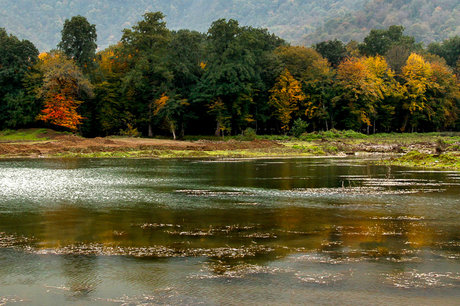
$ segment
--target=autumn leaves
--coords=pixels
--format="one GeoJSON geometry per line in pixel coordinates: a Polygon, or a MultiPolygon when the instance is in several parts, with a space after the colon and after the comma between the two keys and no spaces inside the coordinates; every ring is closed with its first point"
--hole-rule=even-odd
{"type": "MultiPolygon", "coordinates": [[[[460,98],[459,84],[450,68],[440,60],[429,62],[420,55],[412,52],[402,69],[401,74],[397,75],[390,69],[384,57],[378,55],[365,57],[348,57],[339,64],[332,78],[333,85],[328,89],[335,93],[330,106],[339,112],[336,119],[342,118],[342,126],[352,129],[358,129],[364,126],[368,129],[378,123],[381,127],[390,126],[398,111],[402,119],[398,128],[402,131],[406,131],[410,127],[413,131],[423,122],[429,122],[439,130],[453,125],[457,117],[457,108],[456,103],[460,98]]],[[[307,118],[311,119],[317,110],[321,110],[321,99],[308,94],[308,89],[302,88],[302,84],[292,76],[287,68],[278,79],[271,91],[270,103],[277,111],[276,113],[284,132],[288,132],[294,118],[307,118]]],[[[310,80],[304,80],[304,84],[308,88],[310,80]]],[[[334,115],[334,110],[330,110],[330,114],[334,115]]]]}

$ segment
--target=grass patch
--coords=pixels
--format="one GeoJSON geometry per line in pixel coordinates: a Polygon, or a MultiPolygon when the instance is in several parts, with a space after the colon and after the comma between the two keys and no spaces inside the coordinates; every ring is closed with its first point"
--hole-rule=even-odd
{"type": "Polygon", "coordinates": [[[447,153],[438,155],[433,154],[421,153],[417,151],[412,151],[398,158],[394,158],[387,160],[382,161],[383,164],[390,165],[424,168],[434,168],[449,169],[460,170],[460,155],[451,153],[447,153]]]}
{"type": "Polygon", "coordinates": [[[369,136],[352,130],[348,130],[340,131],[332,129],[333,130],[317,132],[309,133],[302,134],[299,138],[300,140],[307,141],[322,139],[327,139],[325,140],[332,139],[365,139],[369,137],[369,136]]]}
{"type": "Polygon", "coordinates": [[[124,151],[102,152],[69,152],[58,153],[52,156],[54,157],[67,158],[166,158],[244,158],[277,157],[295,157],[321,155],[326,154],[320,149],[310,149],[299,152],[298,150],[289,148],[275,148],[271,149],[253,149],[231,150],[218,150],[206,151],[184,150],[134,150],[124,151]]]}
{"type": "Polygon", "coordinates": [[[0,131],[0,141],[6,142],[21,141],[44,141],[50,139],[45,135],[49,132],[48,131],[47,129],[28,129],[24,130],[6,130],[0,131]]]}

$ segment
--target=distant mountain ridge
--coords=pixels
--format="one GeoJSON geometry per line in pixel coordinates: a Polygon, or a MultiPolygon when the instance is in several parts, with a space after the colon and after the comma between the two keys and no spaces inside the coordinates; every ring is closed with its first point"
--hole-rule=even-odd
{"type": "Polygon", "coordinates": [[[427,0],[373,0],[366,3],[362,9],[340,16],[331,18],[325,22],[313,32],[307,34],[302,40],[304,44],[338,38],[346,42],[352,40],[361,41],[371,29],[378,28],[386,28],[392,25],[403,25],[405,28],[405,34],[412,36],[419,42],[429,43],[442,40],[456,35],[460,35],[460,1],[456,0],[437,0],[433,1],[427,0]]]}
{"type": "Polygon", "coordinates": [[[220,18],[232,18],[238,20],[240,24],[267,28],[272,32],[293,43],[302,43],[308,45],[325,39],[338,38],[345,41],[352,39],[360,39],[365,36],[370,28],[381,27],[391,24],[404,24],[409,30],[408,34],[416,35],[417,40],[428,42],[443,39],[456,34],[460,34],[460,3],[456,0],[437,0],[433,1],[423,0],[304,0],[136,0],[130,1],[116,0],[0,0],[0,27],[4,27],[10,33],[31,41],[42,51],[53,49],[60,40],[60,32],[65,19],[81,14],[97,26],[99,48],[104,48],[120,39],[122,29],[130,27],[143,18],[142,14],[148,11],[161,11],[167,16],[166,20],[170,29],[186,28],[206,32],[212,22],[220,18]],[[411,10],[406,15],[405,10],[411,10]]]}

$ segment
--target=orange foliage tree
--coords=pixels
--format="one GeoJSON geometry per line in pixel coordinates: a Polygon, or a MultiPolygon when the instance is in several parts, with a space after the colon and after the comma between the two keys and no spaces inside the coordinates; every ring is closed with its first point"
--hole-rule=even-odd
{"type": "Polygon", "coordinates": [[[82,97],[86,96],[88,97],[92,95],[92,86],[72,60],[67,59],[63,53],[55,52],[50,54],[44,54],[40,55],[40,62],[38,67],[42,72],[44,76],[43,83],[39,94],[44,100],[44,107],[37,119],[75,131],[83,118],[78,114],[77,109],[82,102],[82,97]]]}
{"type": "Polygon", "coordinates": [[[44,108],[41,113],[38,117],[38,120],[41,120],[45,122],[49,122],[55,125],[68,128],[71,130],[76,130],[78,125],[80,124],[83,117],[78,114],[77,109],[78,105],[82,102],[76,101],[61,94],[56,94],[52,96],[45,100],[44,108]]]}

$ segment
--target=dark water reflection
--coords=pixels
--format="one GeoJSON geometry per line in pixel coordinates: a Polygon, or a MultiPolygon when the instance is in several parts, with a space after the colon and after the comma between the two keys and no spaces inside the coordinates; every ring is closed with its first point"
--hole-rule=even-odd
{"type": "Polygon", "coordinates": [[[73,159],[69,160],[0,160],[0,305],[16,302],[39,304],[180,304],[303,303],[326,304],[334,303],[355,304],[357,300],[366,304],[436,303],[457,304],[460,293],[460,173],[445,171],[434,172],[376,166],[366,160],[346,159],[308,159],[232,161],[223,162],[187,160],[106,160],[73,159]]]}

